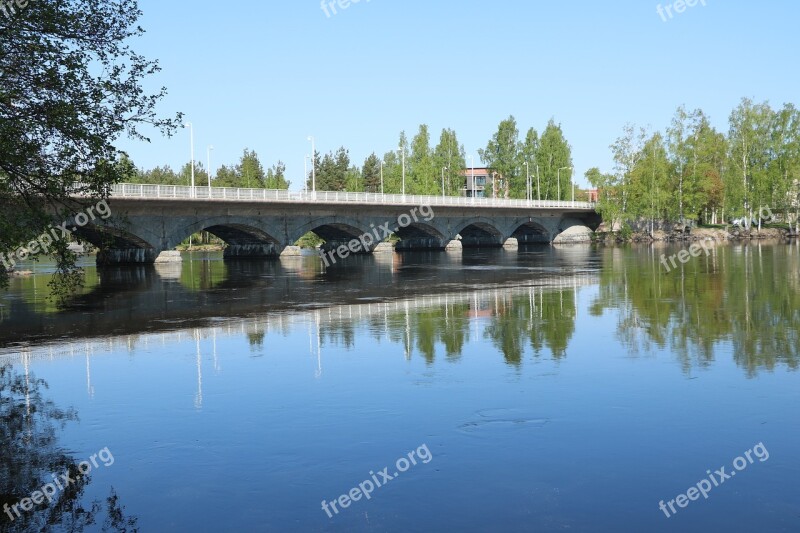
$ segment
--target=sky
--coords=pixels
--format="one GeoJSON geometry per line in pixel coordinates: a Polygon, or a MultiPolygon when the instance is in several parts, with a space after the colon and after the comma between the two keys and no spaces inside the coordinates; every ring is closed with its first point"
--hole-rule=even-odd
{"type": "MultiPolygon", "coordinates": [[[[345,146],[358,166],[371,152],[381,155],[397,147],[401,130],[411,138],[422,123],[429,126],[434,147],[443,128],[454,128],[466,151],[479,166],[478,148],[484,148],[502,120],[513,114],[523,137],[530,126],[541,132],[551,118],[561,125],[572,150],[577,182],[585,185],[584,172],[592,167],[614,170],[610,147],[627,122],[664,131],[679,105],[704,109],[717,129],[727,132],[729,114],[744,96],[778,106],[788,101],[800,105],[800,72],[798,65],[800,2],[790,1],[701,0],[677,14],[675,2],[643,0],[589,1],[489,0],[361,0],[343,9],[336,3],[323,10],[319,0],[268,0],[235,2],[140,0],[145,36],[131,42],[135,51],[159,62],[162,71],[144,83],[151,91],[165,85],[169,93],[157,109],[165,117],[180,111],[193,124],[196,159],[206,165],[207,147],[213,144],[211,166],[237,163],[245,147],[256,151],[265,167],[283,160],[294,191],[303,186],[304,157],[312,152],[307,138],[312,135],[321,154],[345,146]]],[[[120,145],[141,169],[170,164],[175,170],[190,160],[190,131],[181,129],[171,139],[149,130],[150,143],[123,140],[120,145]]]]}

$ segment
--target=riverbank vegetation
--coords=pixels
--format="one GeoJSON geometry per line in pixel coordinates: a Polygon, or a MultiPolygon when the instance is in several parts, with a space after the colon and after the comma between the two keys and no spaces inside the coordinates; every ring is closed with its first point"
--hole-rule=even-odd
{"type": "Polygon", "coordinates": [[[597,168],[590,169],[585,176],[599,191],[598,209],[606,222],[617,230],[629,226],[651,233],[675,223],[688,226],[726,224],[736,220],[758,224],[762,221],[758,214],[767,207],[776,216],[771,222],[796,223],[800,206],[800,110],[790,103],[774,110],[768,102],[756,103],[746,98],[730,113],[728,134],[716,130],[703,110],[687,111],[686,107],[679,107],[666,130],[649,132],[644,128],[629,124],[611,147],[615,164],[614,173],[603,173],[597,168]]]}

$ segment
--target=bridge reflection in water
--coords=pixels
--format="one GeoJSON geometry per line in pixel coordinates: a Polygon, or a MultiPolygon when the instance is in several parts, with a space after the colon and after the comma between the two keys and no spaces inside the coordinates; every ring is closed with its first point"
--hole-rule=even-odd
{"type": "Polygon", "coordinates": [[[31,361],[54,361],[58,359],[85,359],[87,396],[93,399],[97,383],[92,380],[92,360],[125,352],[133,356],[139,351],[147,353],[153,344],[161,347],[193,345],[195,353],[191,363],[196,373],[197,387],[193,405],[198,409],[203,408],[203,363],[210,360],[212,370],[216,374],[224,370],[218,354],[217,342],[219,338],[246,337],[252,349],[263,352],[264,342],[269,335],[286,335],[291,331],[307,330],[310,359],[314,361],[313,371],[316,378],[323,379],[324,346],[328,343],[352,342],[352,330],[362,327],[381,331],[386,339],[403,343],[406,360],[413,358],[415,345],[428,362],[433,362],[435,351],[426,349],[438,340],[444,340],[448,358],[457,358],[461,354],[450,349],[444,336],[455,328],[462,337],[460,345],[468,343],[471,332],[477,339],[491,327],[491,319],[504,313],[513,306],[513,300],[528,300],[527,320],[532,326],[536,319],[544,323],[551,308],[565,320],[577,318],[577,289],[597,283],[596,276],[589,274],[578,274],[565,278],[556,278],[542,285],[516,288],[502,287],[468,293],[416,297],[395,301],[333,306],[309,311],[288,311],[245,319],[225,319],[222,325],[92,339],[10,350],[0,356],[0,362],[23,363],[26,375],[31,361]],[[439,317],[439,330],[434,333],[436,339],[424,337],[428,329],[424,319],[432,316],[439,317]]]}

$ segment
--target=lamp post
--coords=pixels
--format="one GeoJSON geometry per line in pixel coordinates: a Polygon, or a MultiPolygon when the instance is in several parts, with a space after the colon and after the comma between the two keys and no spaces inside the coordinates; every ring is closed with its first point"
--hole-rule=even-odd
{"type": "Polygon", "coordinates": [[[211,197],[211,183],[212,177],[211,170],[211,153],[214,149],[214,145],[209,145],[207,148],[207,162],[208,166],[207,170],[208,180],[208,186],[209,200],[211,197]]]}
{"type": "Polygon", "coordinates": [[[385,165],[385,161],[383,159],[381,162],[380,172],[381,190],[381,194],[384,194],[384,177],[383,170],[385,165]]]}
{"type": "Polygon", "coordinates": [[[190,130],[191,159],[191,184],[190,197],[194,198],[195,194],[195,185],[194,162],[194,146],[193,125],[190,121],[184,124],[184,128],[189,128],[190,130]]]}
{"type": "Polygon", "coordinates": [[[477,192],[475,181],[474,172],[474,155],[469,156],[470,161],[471,173],[471,177],[472,199],[472,203],[475,204],[475,199],[477,192]]]}
{"type": "Polygon", "coordinates": [[[530,172],[529,163],[530,162],[526,161],[523,163],[526,167],[526,199],[529,203],[532,199],[532,194],[530,178],[530,172]]]}
{"type": "Polygon", "coordinates": [[[560,201],[560,172],[561,170],[572,169],[572,167],[560,167],[562,168],[558,169],[558,186],[557,191],[558,189],[558,195],[557,200],[560,201]]]}
{"type": "Polygon", "coordinates": [[[444,172],[450,169],[447,168],[449,167],[443,167],[442,170],[442,196],[444,199],[445,195],[445,191],[444,172]]]}
{"type": "Polygon", "coordinates": [[[308,136],[308,139],[311,143],[312,151],[311,155],[312,169],[312,192],[315,198],[316,186],[316,179],[315,181],[316,173],[316,163],[315,140],[313,136],[308,136]]]}
{"type": "Polygon", "coordinates": [[[537,181],[537,195],[538,201],[541,201],[541,197],[540,178],[539,167],[537,163],[536,167],[537,181]]]}
{"type": "Polygon", "coordinates": [[[308,166],[309,156],[305,154],[304,159],[304,192],[307,192],[308,188],[308,184],[307,180],[308,176],[308,166]]]}
{"type": "Polygon", "coordinates": [[[405,148],[403,145],[403,147],[397,151],[401,151],[402,157],[402,195],[405,196],[405,183],[406,179],[405,158],[405,148]]]}

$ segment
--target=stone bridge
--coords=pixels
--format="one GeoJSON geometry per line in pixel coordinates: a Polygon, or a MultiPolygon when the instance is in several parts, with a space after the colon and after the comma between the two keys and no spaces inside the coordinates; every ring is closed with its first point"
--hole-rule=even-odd
{"type": "Polygon", "coordinates": [[[592,204],[584,202],[545,202],[517,200],[330,192],[298,192],[280,191],[124,184],[114,186],[109,201],[112,215],[105,221],[98,219],[76,230],[78,236],[99,248],[98,264],[154,263],[162,252],[171,251],[195,232],[206,231],[226,242],[225,257],[277,257],[309,231],[325,240],[324,249],[333,249],[361,238],[367,248],[360,253],[369,253],[392,233],[399,237],[396,250],[440,249],[466,247],[500,247],[506,245],[583,240],[600,224],[600,218],[592,204]]]}

